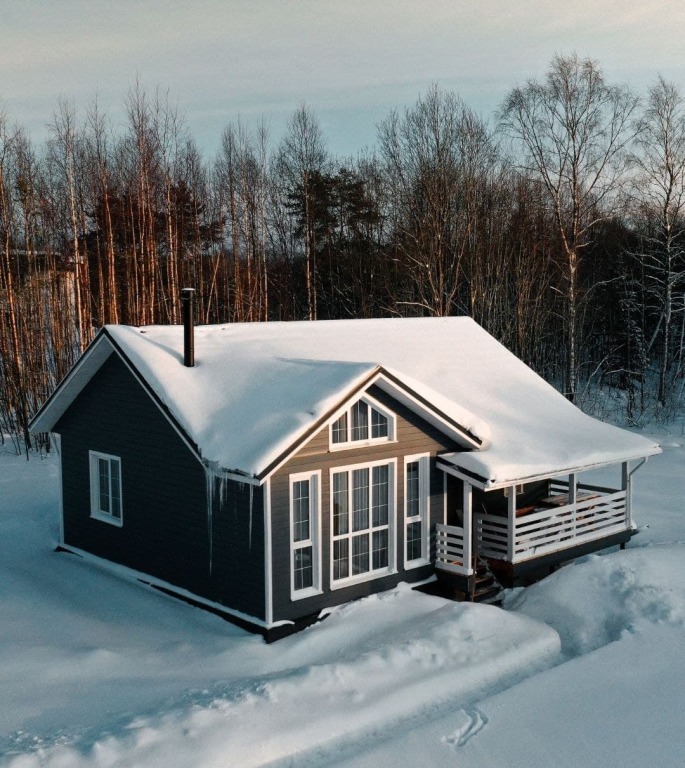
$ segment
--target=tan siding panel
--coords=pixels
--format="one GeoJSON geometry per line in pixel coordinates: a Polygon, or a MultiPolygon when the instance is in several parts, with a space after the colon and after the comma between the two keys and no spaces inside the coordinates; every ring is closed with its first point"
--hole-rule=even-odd
{"type": "Polygon", "coordinates": [[[440,452],[458,450],[458,446],[450,439],[382,391],[372,388],[368,393],[396,415],[396,441],[330,451],[329,430],[327,424],[272,477],[271,486],[274,620],[293,619],[317,613],[326,606],[334,605],[391,588],[401,581],[417,581],[428,577],[432,572],[431,566],[404,571],[404,456],[429,453],[431,458],[430,484],[431,488],[430,511],[430,528],[443,519],[443,474],[435,467],[435,455],[440,452]],[[330,590],[330,475],[332,470],[359,463],[397,459],[396,562],[398,566],[397,574],[334,590],[330,590]],[[321,470],[322,511],[320,523],[323,584],[323,594],[295,601],[291,600],[290,579],[289,474],[316,470],[321,470]]]}

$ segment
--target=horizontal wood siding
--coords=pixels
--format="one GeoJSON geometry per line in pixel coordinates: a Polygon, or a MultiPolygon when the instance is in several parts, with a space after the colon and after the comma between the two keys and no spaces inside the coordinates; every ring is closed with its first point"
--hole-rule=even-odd
{"type": "MultiPolygon", "coordinates": [[[[271,478],[272,520],[273,593],[273,617],[275,621],[287,619],[293,620],[316,613],[325,608],[392,588],[402,581],[414,582],[425,579],[433,573],[432,565],[404,570],[404,456],[430,452],[430,531],[434,531],[435,523],[443,521],[443,473],[436,468],[435,456],[438,452],[459,450],[459,446],[404,406],[376,387],[371,387],[368,393],[396,415],[396,442],[329,451],[329,430],[327,426],[318,433],[271,478]],[[358,463],[385,460],[397,459],[397,507],[396,522],[397,542],[396,561],[399,571],[394,575],[377,578],[351,586],[331,590],[330,568],[331,563],[330,470],[358,463]],[[296,473],[321,470],[322,492],[321,528],[322,580],[323,594],[296,600],[291,599],[290,566],[289,476],[296,473]]],[[[434,541],[430,552],[434,553],[434,541]]]]}
{"type": "Polygon", "coordinates": [[[112,354],[55,427],[62,436],[64,543],[188,590],[197,595],[258,618],[264,618],[262,498],[257,492],[250,507],[250,488],[226,481],[223,505],[208,514],[205,470],[118,356],[112,354]],[[89,449],[121,457],[123,526],[119,527],[90,517],[89,449]]]}
{"type": "Polygon", "coordinates": [[[262,488],[230,480],[214,480],[216,490],[213,503],[212,574],[211,583],[216,595],[213,599],[234,609],[260,619],[265,619],[264,523],[263,494],[262,488]]]}

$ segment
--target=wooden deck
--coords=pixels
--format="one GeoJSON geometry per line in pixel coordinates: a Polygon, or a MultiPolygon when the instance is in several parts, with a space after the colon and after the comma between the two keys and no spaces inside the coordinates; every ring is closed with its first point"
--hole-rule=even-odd
{"type": "MultiPolygon", "coordinates": [[[[626,491],[587,485],[577,485],[575,503],[569,503],[568,484],[555,480],[550,486],[550,495],[517,510],[512,521],[507,516],[474,511],[472,547],[468,547],[468,555],[483,557],[497,566],[498,561],[511,567],[512,572],[530,570],[525,564],[532,566],[537,562],[551,564],[627,541],[633,533],[626,501],[626,491]]],[[[436,533],[436,569],[460,575],[473,574],[464,540],[464,530],[455,526],[438,525],[436,533]]]]}

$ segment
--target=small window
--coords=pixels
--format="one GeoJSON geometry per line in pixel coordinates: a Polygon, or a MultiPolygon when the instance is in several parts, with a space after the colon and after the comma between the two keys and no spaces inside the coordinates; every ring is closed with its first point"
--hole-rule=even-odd
{"type": "Polygon", "coordinates": [[[331,425],[331,445],[336,448],[347,447],[351,443],[364,443],[389,441],[393,439],[394,419],[390,413],[382,409],[380,405],[366,398],[362,398],[356,402],[346,411],[339,416],[331,425]]]}
{"type": "Polygon", "coordinates": [[[120,457],[89,451],[90,463],[91,517],[120,526],[123,526],[122,503],[122,484],[121,461],[120,457]]]}
{"type": "Polygon", "coordinates": [[[426,563],[429,557],[428,546],[429,477],[429,457],[424,455],[419,457],[407,457],[405,465],[405,532],[406,536],[405,559],[405,567],[412,567],[426,563]]]}
{"type": "Polygon", "coordinates": [[[320,593],[320,563],[319,540],[319,473],[292,475],[290,481],[291,537],[291,563],[292,567],[291,594],[294,599],[320,593]]]}

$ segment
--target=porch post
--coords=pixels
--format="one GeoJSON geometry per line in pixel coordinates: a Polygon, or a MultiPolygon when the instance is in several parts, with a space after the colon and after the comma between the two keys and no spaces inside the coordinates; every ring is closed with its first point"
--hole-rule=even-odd
{"type": "Polygon", "coordinates": [[[465,479],[463,482],[463,497],[462,501],[463,515],[463,549],[464,565],[467,569],[469,575],[472,571],[472,558],[474,550],[473,542],[472,507],[472,487],[465,479]]]}
{"type": "Polygon", "coordinates": [[[632,529],[632,489],[631,476],[629,470],[629,462],[622,462],[622,482],[621,487],[624,492],[625,490],[625,516],[627,527],[632,529]]]}
{"type": "Polygon", "coordinates": [[[568,489],[568,498],[569,504],[575,504],[577,497],[577,477],[575,473],[571,473],[573,474],[569,474],[568,489]]]}
{"type": "Polygon", "coordinates": [[[577,477],[575,473],[569,474],[568,489],[568,501],[569,505],[572,505],[572,534],[575,540],[576,532],[576,526],[577,510],[576,506],[577,496],[577,477]]]}
{"type": "Polygon", "coordinates": [[[508,561],[513,563],[515,551],[515,533],[516,511],[516,485],[512,485],[509,490],[508,501],[508,526],[507,549],[507,557],[508,561]]]}

